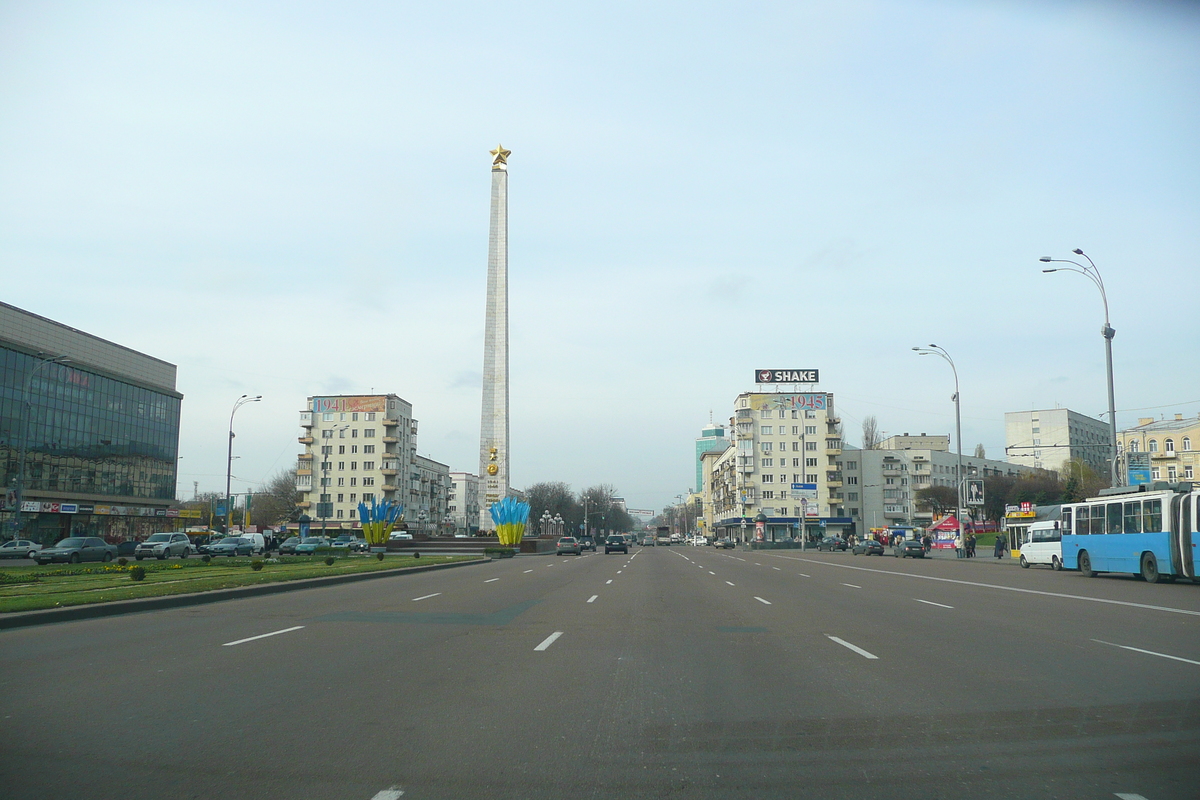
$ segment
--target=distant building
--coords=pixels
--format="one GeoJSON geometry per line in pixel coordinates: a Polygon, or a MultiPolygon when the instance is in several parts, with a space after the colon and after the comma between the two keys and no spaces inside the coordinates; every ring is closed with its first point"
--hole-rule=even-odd
{"type": "Polygon", "coordinates": [[[1007,412],[1005,418],[1006,459],[1011,464],[1063,472],[1065,464],[1072,459],[1080,459],[1098,474],[1107,476],[1111,473],[1110,458],[1113,447],[1109,424],[1067,409],[1060,408],[1029,411],[1007,412]]]}
{"type": "Polygon", "coordinates": [[[701,436],[695,441],[695,456],[696,482],[693,486],[696,492],[702,491],[703,483],[703,471],[701,460],[704,453],[714,450],[723,450],[729,446],[725,434],[725,427],[718,424],[710,424],[702,429],[701,436]]]}
{"type": "Polygon", "coordinates": [[[1150,457],[1151,480],[1160,480],[1172,482],[1183,480],[1194,480],[1200,473],[1200,417],[1186,417],[1177,413],[1172,420],[1155,420],[1151,418],[1140,418],[1137,426],[1117,433],[1121,452],[1137,452],[1148,453],[1150,457]]]}
{"type": "Polygon", "coordinates": [[[452,534],[453,523],[448,514],[448,499],[453,486],[448,465],[417,454],[414,459],[412,481],[406,504],[405,518],[410,531],[420,531],[432,536],[452,534]]]}
{"type": "Polygon", "coordinates": [[[5,536],[16,533],[18,486],[21,490],[20,535],[48,545],[68,535],[99,536],[115,542],[182,527],[175,503],[181,396],[176,390],[176,365],[0,302],[0,478],[5,536]]]}
{"type": "Polygon", "coordinates": [[[454,526],[454,533],[472,536],[477,534],[480,515],[480,478],[476,475],[464,472],[450,472],[451,487],[448,502],[448,515],[454,526]]]}
{"type": "Polygon", "coordinates": [[[930,436],[924,433],[917,436],[911,436],[908,432],[901,435],[889,436],[880,443],[876,449],[893,450],[925,450],[950,451],[950,435],[936,435],[930,436]]]}

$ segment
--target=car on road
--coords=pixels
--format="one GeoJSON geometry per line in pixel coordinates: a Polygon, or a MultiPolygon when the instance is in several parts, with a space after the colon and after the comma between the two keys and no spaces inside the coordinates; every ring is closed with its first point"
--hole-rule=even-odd
{"type": "Polygon", "coordinates": [[[330,546],[335,549],[346,549],[348,550],[352,548],[354,537],[350,535],[339,535],[331,544],[330,546]]]}
{"type": "Polygon", "coordinates": [[[280,555],[295,554],[297,545],[299,545],[301,541],[299,537],[294,536],[290,537],[280,544],[278,550],[280,555]]]}
{"type": "Polygon", "coordinates": [[[175,555],[185,559],[191,554],[192,548],[191,542],[186,533],[178,532],[164,532],[153,534],[144,541],[135,545],[134,556],[136,560],[142,560],[148,556],[162,560],[175,555]]]}
{"type": "MultiPolygon", "coordinates": [[[[351,544],[351,552],[368,552],[370,548],[370,545],[365,538],[356,537],[351,544]]],[[[459,536],[455,538],[468,538],[464,536],[459,536]]]]}
{"type": "Polygon", "coordinates": [[[655,546],[655,537],[652,535],[646,535],[642,537],[641,546],[648,546],[652,547],[655,546]]]}
{"type": "Polygon", "coordinates": [[[613,535],[608,537],[605,542],[605,555],[617,551],[628,554],[629,550],[628,540],[622,536],[613,535]]]}
{"type": "Polygon", "coordinates": [[[251,555],[254,551],[254,544],[249,540],[239,536],[226,537],[215,543],[208,545],[207,554],[214,556],[223,556],[234,557],[240,555],[251,555]]]}
{"type": "Polygon", "coordinates": [[[882,557],[885,553],[885,549],[882,543],[873,539],[868,539],[857,542],[851,551],[855,555],[865,554],[866,555],[878,555],[882,557]]]}
{"type": "Polygon", "coordinates": [[[817,551],[825,550],[832,552],[836,550],[845,551],[848,549],[847,543],[839,537],[825,537],[817,543],[817,551]]]}
{"type": "Polygon", "coordinates": [[[42,544],[30,540],[20,539],[15,539],[7,542],[0,546],[0,558],[32,558],[34,554],[42,549],[42,544]]]}
{"type": "Polygon", "coordinates": [[[925,558],[925,553],[924,547],[920,540],[910,539],[906,539],[896,543],[892,550],[895,557],[904,557],[925,558]]]}
{"type": "Polygon", "coordinates": [[[412,540],[413,536],[409,533],[405,531],[395,531],[390,534],[389,537],[390,540],[412,540]]]}
{"type": "Polygon", "coordinates": [[[557,541],[556,548],[556,554],[559,555],[569,554],[580,555],[582,549],[578,540],[574,537],[564,536],[557,541]]]}
{"type": "Polygon", "coordinates": [[[117,555],[117,546],[105,542],[97,537],[67,537],[49,548],[43,548],[34,555],[34,559],[40,565],[56,562],[77,563],[85,561],[111,561],[117,555]]]}
{"type": "Polygon", "coordinates": [[[295,546],[295,555],[313,555],[317,549],[328,546],[326,539],[319,537],[311,537],[303,539],[300,543],[295,546]]]}
{"type": "Polygon", "coordinates": [[[736,547],[736,543],[731,539],[722,538],[714,540],[713,547],[719,549],[733,549],[736,547]]]}
{"type": "Polygon", "coordinates": [[[583,536],[579,538],[580,546],[582,550],[591,550],[592,552],[596,552],[596,544],[595,539],[591,536],[583,536]]]}

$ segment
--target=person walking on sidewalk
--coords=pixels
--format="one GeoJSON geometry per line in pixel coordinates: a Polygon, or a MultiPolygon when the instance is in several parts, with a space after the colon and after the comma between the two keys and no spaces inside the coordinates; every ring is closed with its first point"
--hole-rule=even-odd
{"type": "Polygon", "coordinates": [[[1005,550],[1005,540],[1003,536],[998,534],[995,541],[994,553],[994,557],[998,559],[1002,558],[1005,550]]]}

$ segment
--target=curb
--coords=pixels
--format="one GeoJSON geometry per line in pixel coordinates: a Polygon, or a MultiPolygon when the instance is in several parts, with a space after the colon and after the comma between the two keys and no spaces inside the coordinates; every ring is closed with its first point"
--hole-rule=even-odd
{"type": "Polygon", "coordinates": [[[115,601],[59,608],[9,613],[0,617],[0,630],[71,621],[100,618],[148,611],[199,605],[249,597],[262,596],[382,578],[489,563],[490,559],[482,558],[478,560],[411,567],[387,570],[285,581],[250,586],[157,597],[115,601]]]}

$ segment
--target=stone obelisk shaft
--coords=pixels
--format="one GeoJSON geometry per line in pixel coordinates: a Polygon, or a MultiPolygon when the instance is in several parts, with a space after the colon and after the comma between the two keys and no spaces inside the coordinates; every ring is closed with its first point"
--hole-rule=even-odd
{"type": "Polygon", "coordinates": [[[490,514],[491,505],[507,496],[509,487],[509,380],[508,312],[507,183],[506,157],[509,153],[500,147],[493,155],[487,288],[480,449],[480,477],[483,484],[480,520],[480,529],[495,530],[490,514]]]}

